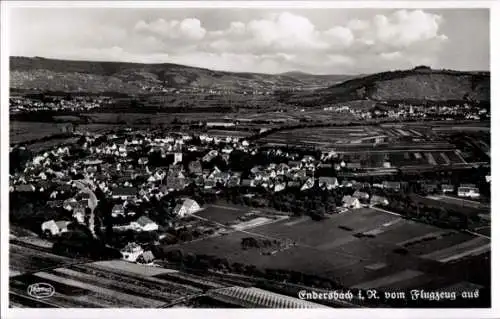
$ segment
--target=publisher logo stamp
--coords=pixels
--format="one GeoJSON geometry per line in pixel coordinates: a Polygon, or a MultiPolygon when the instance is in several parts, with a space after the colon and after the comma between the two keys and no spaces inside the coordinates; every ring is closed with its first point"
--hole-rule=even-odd
{"type": "Polygon", "coordinates": [[[53,296],[55,292],[55,290],[53,286],[47,283],[37,283],[30,285],[27,290],[27,293],[32,297],[40,299],[45,298],[47,298],[53,296]]]}

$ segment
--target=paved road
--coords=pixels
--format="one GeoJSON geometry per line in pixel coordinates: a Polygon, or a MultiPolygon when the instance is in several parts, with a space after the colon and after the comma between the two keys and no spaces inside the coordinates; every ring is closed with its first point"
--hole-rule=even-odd
{"type": "Polygon", "coordinates": [[[90,209],[91,209],[91,214],[89,220],[89,228],[94,238],[97,238],[94,227],[95,223],[95,218],[94,211],[97,206],[98,202],[97,198],[95,194],[84,182],[88,181],[74,180],[72,184],[83,192],[89,194],[88,204],[90,209]]]}
{"type": "Polygon", "coordinates": [[[383,209],[372,206],[370,206],[370,208],[375,210],[387,213],[393,215],[401,217],[405,218],[404,217],[404,216],[400,214],[396,213],[383,209]]]}

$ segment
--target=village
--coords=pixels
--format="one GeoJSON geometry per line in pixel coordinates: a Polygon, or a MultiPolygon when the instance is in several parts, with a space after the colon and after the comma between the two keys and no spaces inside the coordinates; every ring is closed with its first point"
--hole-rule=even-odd
{"type": "MultiPolygon", "coordinates": [[[[356,209],[372,206],[382,207],[390,205],[388,198],[409,188],[408,181],[376,179],[371,182],[341,177],[343,172],[356,171],[359,166],[343,160],[333,151],[320,153],[316,151],[295,149],[268,149],[243,139],[230,136],[223,138],[206,134],[169,133],[141,130],[123,129],[108,135],[85,133],[80,136],[78,143],[71,145],[62,145],[35,155],[24,165],[25,169],[10,176],[10,191],[19,194],[34,194],[46,201],[46,206],[58,211],[57,219],[44,219],[35,227],[43,237],[56,238],[75,229],[71,225],[76,223],[89,229],[93,236],[104,233],[106,228],[112,227],[113,239],[107,237],[107,243],[120,250],[124,259],[133,262],[151,263],[155,258],[146,247],[169,244],[225,234],[230,229],[241,229],[242,225],[213,223],[194,214],[221,202],[258,208],[258,213],[249,213],[239,218],[239,223],[250,223],[253,227],[263,222],[288,216],[308,215],[318,221],[336,213],[355,213],[356,209]],[[313,198],[315,194],[321,194],[323,200],[313,198]]],[[[480,196],[478,187],[473,184],[450,185],[418,181],[422,189],[435,193],[473,199],[480,196]]],[[[11,147],[11,152],[20,151],[11,147]]]]}

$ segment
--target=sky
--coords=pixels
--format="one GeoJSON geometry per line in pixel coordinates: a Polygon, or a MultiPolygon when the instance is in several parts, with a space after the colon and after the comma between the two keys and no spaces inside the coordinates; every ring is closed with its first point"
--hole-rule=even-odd
{"type": "Polygon", "coordinates": [[[36,56],[74,60],[115,61],[147,63],[174,63],[220,70],[241,72],[278,73],[295,71],[317,74],[358,74],[410,68],[419,65],[458,70],[489,70],[490,54],[489,9],[323,9],[195,8],[129,9],[125,8],[11,8],[9,19],[10,56],[36,56]]]}

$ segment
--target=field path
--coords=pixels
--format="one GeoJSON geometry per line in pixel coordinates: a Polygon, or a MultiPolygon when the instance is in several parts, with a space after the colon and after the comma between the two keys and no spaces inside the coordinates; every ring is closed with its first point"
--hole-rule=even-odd
{"type": "Polygon", "coordinates": [[[213,205],[209,205],[212,207],[224,209],[236,211],[241,211],[242,209],[237,208],[229,206],[224,206],[212,204],[213,205]]]}
{"type": "Polygon", "coordinates": [[[387,213],[393,215],[397,216],[402,217],[404,218],[405,217],[400,214],[396,213],[386,210],[372,206],[370,206],[370,208],[375,210],[387,213]]]}
{"type": "MultiPolygon", "coordinates": [[[[491,237],[486,235],[481,234],[473,231],[467,230],[466,231],[467,233],[477,236],[489,239],[491,239],[491,237]]],[[[490,227],[489,225],[488,227],[490,227]]]]}

